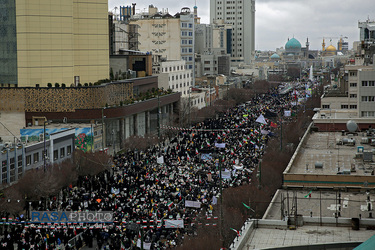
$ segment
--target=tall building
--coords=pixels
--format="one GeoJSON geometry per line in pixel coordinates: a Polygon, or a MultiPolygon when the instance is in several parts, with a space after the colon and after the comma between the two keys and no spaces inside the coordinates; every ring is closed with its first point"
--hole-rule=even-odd
{"type": "Polygon", "coordinates": [[[4,0],[0,6],[1,19],[0,28],[0,86],[13,86],[26,87],[45,86],[49,83],[64,83],[68,86],[72,84],[95,82],[109,77],[109,50],[108,27],[108,0],[87,0],[83,1],[75,0],[41,0],[37,1],[15,0],[4,0]]]}
{"type": "Polygon", "coordinates": [[[141,51],[150,51],[154,55],[159,55],[169,60],[178,60],[182,59],[186,61],[187,69],[193,69],[194,59],[194,19],[194,13],[191,12],[189,8],[183,8],[180,13],[176,14],[175,17],[171,16],[168,12],[164,10],[160,11],[152,5],[150,5],[148,12],[135,14],[130,21],[130,25],[138,26],[138,42],[139,40],[138,49],[141,51]]]}
{"type": "Polygon", "coordinates": [[[210,0],[210,23],[213,23],[215,19],[220,19],[224,20],[224,22],[232,25],[233,32],[232,33],[232,49],[231,54],[232,58],[232,62],[243,62],[249,65],[254,57],[255,45],[255,0],[234,0],[230,1],[220,0],[210,0]]]}

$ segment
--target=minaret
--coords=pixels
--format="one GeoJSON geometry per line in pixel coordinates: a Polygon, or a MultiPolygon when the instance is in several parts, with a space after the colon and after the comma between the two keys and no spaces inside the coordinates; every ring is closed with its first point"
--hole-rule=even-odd
{"type": "Polygon", "coordinates": [[[306,51],[309,51],[309,43],[308,38],[307,36],[306,47],[306,51]]]}

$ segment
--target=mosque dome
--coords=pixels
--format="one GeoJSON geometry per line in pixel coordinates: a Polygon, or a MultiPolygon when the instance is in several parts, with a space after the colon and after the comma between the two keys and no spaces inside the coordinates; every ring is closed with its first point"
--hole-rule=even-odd
{"type": "Polygon", "coordinates": [[[273,53],[275,54],[271,55],[270,59],[280,59],[280,57],[277,53],[273,53]]]}
{"type": "Polygon", "coordinates": [[[301,44],[297,39],[293,38],[289,40],[285,45],[285,49],[301,49],[301,44]]]}
{"type": "Polygon", "coordinates": [[[333,45],[329,45],[326,49],[326,51],[331,52],[335,52],[336,50],[336,49],[333,45]]]}

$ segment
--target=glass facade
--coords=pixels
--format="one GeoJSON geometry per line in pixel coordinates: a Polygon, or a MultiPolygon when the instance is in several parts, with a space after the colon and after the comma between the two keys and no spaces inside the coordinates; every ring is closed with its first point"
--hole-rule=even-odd
{"type": "Polygon", "coordinates": [[[4,0],[0,2],[0,59],[0,84],[17,84],[17,48],[16,25],[16,9],[15,0],[4,0]]]}

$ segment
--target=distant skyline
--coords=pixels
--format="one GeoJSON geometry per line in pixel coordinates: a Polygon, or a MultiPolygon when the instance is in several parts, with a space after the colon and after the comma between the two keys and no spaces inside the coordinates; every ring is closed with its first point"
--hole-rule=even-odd
{"type": "MultiPolygon", "coordinates": [[[[302,47],[304,47],[308,36],[310,44],[310,49],[321,49],[322,37],[326,37],[325,42],[328,47],[331,43],[329,37],[332,37],[332,45],[337,47],[337,42],[340,36],[348,37],[349,49],[353,48],[353,42],[359,40],[359,36],[358,21],[375,20],[375,14],[373,8],[373,0],[362,0],[358,1],[348,0],[256,0],[255,29],[255,50],[276,50],[276,48],[284,47],[288,39],[293,37],[300,41],[302,47]]],[[[178,12],[184,7],[189,7],[192,11],[196,2],[198,9],[198,16],[201,17],[201,23],[209,24],[209,0],[200,1],[186,0],[182,0],[174,2],[167,0],[155,0],[148,3],[144,1],[140,2],[136,2],[136,11],[147,11],[149,5],[153,5],[161,11],[168,9],[169,13],[173,15],[178,12]]],[[[108,6],[110,11],[114,11],[115,7],[131,5],[132,2],[125,2],[122,0],[108,0],[108,6]]]]}

